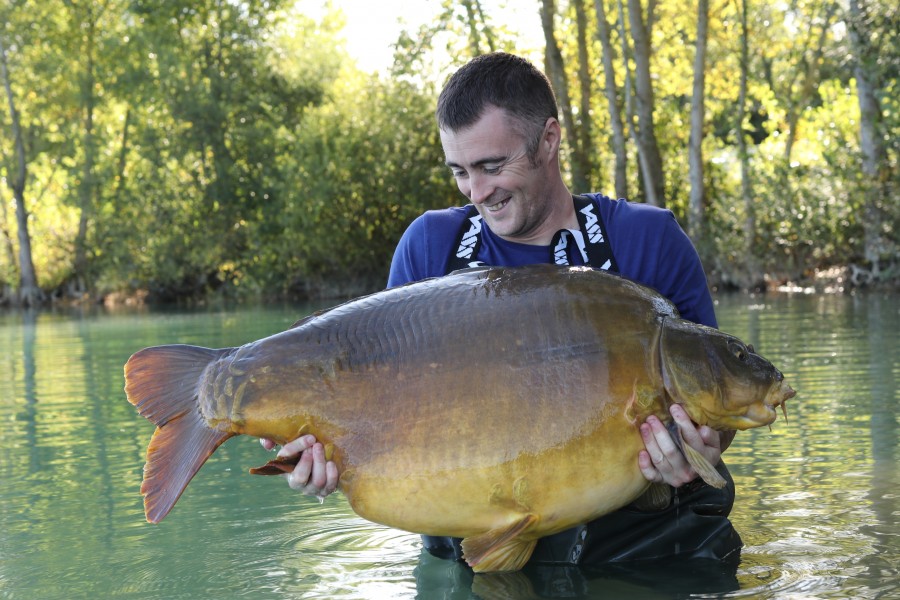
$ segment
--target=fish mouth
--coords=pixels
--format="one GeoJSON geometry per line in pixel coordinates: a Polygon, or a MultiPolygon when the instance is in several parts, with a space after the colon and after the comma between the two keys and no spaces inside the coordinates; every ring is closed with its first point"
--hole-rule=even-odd
{"type": "Polygon", "coordinates": [[[766,409],[771,412],[772,417],[770,423],[774,421],[778,417],[775,408],[780,406],[786,423],[788,419],[786,408],[786,401],[796,395],[796,391],[782,379],[778,381],[778,387],[770,393],[771,403],[766,403],[766,409]]]}
{"type": "Polygon", "coordinates": [[[740,416],[735,416],[731,422],[734,429],[748,429],[767,425],[769,426],[778,419],[776,409],[780,406],[786,423],[787,415],[785,401],[794,396],[796,392],[788,385],[782,381],[778,381],[771,388],[765,399],[749,404],[740,416]]]}

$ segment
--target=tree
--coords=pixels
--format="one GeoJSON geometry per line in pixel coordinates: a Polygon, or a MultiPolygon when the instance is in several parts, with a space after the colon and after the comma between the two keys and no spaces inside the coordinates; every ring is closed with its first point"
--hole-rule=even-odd
{"type": "Polygon", "coordinates": [[[606,98],[612,136],[612,144],[615,157],[614,178],[614,189],[618,198],[627,198],[627,163],[626,138],[621,115],[622,108],[615,76],[615,55],[611,39],[611,27],[607,19],[604,0],[594,0],[595,11],[597,24],[597,36],[601,44],[606,98]]]}
{"type": "Polygon", "coordinates": [[[82,147],[83,153],[82,173],[78,189],[79,216],[77,233],[74,243],[75,250],[74,263],[74,290],[76,294],[86,292],[89,286],[88,263],[88,226],[93,210],[96,182],[95,166],[96,144],[94,129],[94,114],[97,100],[95,92],[95,53],[98,22],[107,6],[106,2],[96,6],[93,2],[75,4],[70,0],[64,0],[65,5],[69,8],[73,32],[83,32],[81,49],[74,55],[84,57],[83,70],[80,78],[79,97],[83,115],[82,147]]]}
{"type": "Polygon", "coordinates": [[[585,161],[579,141],[579,128],[575,120],[567,78],[564,59],[555,34],[555,0],[542,0],[541,11],[541,17],[546,46],[545,55],[546,70],[555,92],[558,102],[567,142],[571,155],[571,186],[577,190],[584,190],[588,188],[588,174],[585,170],[585,161]]]}
{"type": "Polygon", "coordinates": [[[584,5],[584,0],[572,0],[572,5],[576,14],[579,95],[580,99],[579,108],[578,146],[574,153],[573,160],[579,163],[572,169],[583,176],[582,187],[574,189],[581,191],[586,191],[597,187],[599,177],[593,175],[595,152],[593,146],[591,101],[593,85],[590,70],[591,66],[588,51],[587,15],[584,5]]]}
{"type": "Polygon", "coordinates": [[[656,136],[654,121],[655,104],[650,64],[651,58],[650,32],[653,20],[654,0],[649,0],[646,24],[643,15],[643,11],[640,0],[628,0],[628,14],[632,37],[635,68],[635,85],[638,123],[637,136],[647,203],[657,206],[666,206],[664,176],[662,158],[656,136]]]}
{"type": "Polygon", "coordinates": [[[813,102],[820,81],[821,65],[833,18],[838,6],[836,2],[826,1],[821,7],[823,15],[818,21],[818,32],[815,26],[817,19],[811,18],[806,33],[806,43],[794,45],[799,55],[798,62],[789,75],[784,95],[786,104],[786,122],[787,134],[784,151],[784,163],[790,165],[794,144],[797,138],[797,131],[802,110],[813,102]]]}
{"type": "Polygon", "coordinates": [[[473,56],[482,54],[481,42],[483,38],[489,52],[495,51],[496,47],[494,35],[490,26],[487,22],[480,0],[463,0],[462,3],[466,11],[466,16],[469,32],[469,39],[472,50],[473,56]]]}
{"type": "Polygon", "coordinates": [[[864,257],[871,266],[872,274],[877,279],[880,274],[880,260],[889,253],[882,231],[884,224],[882,206],[893,201],[890,191],[891,185],[891,171],[887,158],[882,125],[883,116],[878,96],[882,93],[879,73],[875,63],[877,50],[871,46],[870,21],[872,17],[866,6],[860,4],[859,0],[849,0],[848,28],[854,55],[853,73],[855,77],[860,111],[860,147],[862,154],[862,170],[866,178],[864,185],[865,200],[863,209],[864,243],[864,257]]]}
{"type": "Polygon", "coordinates": [[[698,0],[697,29],[695,49],[693,89],[692,93],[689,148],[690,189],[688,231],[696,241],[702,237],[705,206],[705,190],[703,156],[702,148],[704,136],[706,52],[707,47],[709,11],[708,0],[698,0]]]}
{"type": "Polygon", "coordinates": [[[761,283],[762,275],[759,271],[755,255],[756,249],[755,240],[757,224],[750,165],[750,155],[747,143],[747,136],[745,120],[747,119],[747,96],[749,73],[749,47],[748,0],[740,0],[740,76],[736,130],[741,179],[741,194],[744,210],[744,222],[743,226],[745,263],[746,269],[744,283],[745,287],[758,287],[761,283]]]}
{"type": "Polygon", "coordinates": [[[28,228],[28,213],[25,203],[25,187],[27,175],[27,161],[21,125],[10,78],[4,34],[0,30],[0,73],[6,93],[15,148],[16,170],[9,183],[12,189],[16,203],[16,215],[18,230],[19,256],[19,270],[20,276],[18,300],[25,305],[34,306],[43,299],[43,294],[38,286],[31,248],[31,240],[28,228]]]}

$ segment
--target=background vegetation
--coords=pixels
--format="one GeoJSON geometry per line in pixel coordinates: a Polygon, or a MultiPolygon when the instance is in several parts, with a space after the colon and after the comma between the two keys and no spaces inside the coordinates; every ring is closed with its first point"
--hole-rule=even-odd
{"type": "MultiPolygon", "coordinates": [[[[0,181],[0,302],[34,304],[50,298],[104,299],[116,294],[145,295],[154,300],[351,294],[383,287],[393,246],[410,220],[426,209],[462,203],[443,162],[432,109],[444,74],[471,56],[494,49],[517,50],[517,38],[492,17],[490,2],[444,0],[439,19],[398,38],[393,70],[384,74],[364,74],[349,57],[341,40],[342,15],[332,10],[319,23],[304,15],[288,0],[4,0],[0,5],[0,181]]],[[[533,60],[547,69],[559,96],[567,138],[566,166],[574,192],[593,190],[673,209],[700,249],[713,282],[747,287],[806,278],[827,267],[852,265],[855,282],[898,277],[898,202],[900,9],[890,0],[792,0],[775,4],[739,0],[594,0],[519,2],[541,22],[547,51],[533,60]]]]}

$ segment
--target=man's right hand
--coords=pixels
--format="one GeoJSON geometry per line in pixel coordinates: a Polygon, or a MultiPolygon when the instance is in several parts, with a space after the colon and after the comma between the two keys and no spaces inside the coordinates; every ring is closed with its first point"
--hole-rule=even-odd
{"type": "MultiPolygon", "coordinates": [[[[322,498],[334,492],[338,484],[339,476],[336,464],[332,461],[326,461],[324,446],[316,441],[313,435],[307,434],[285,444],[277,453],[278,458],[294,458],[300,456],[293,472],[284,474],[290,487],[307,495],[312,495],[322,498]]],[[[273,441],[263,438],[259,441],[266,450],[273,450],[276,445],[273,441]]]]}

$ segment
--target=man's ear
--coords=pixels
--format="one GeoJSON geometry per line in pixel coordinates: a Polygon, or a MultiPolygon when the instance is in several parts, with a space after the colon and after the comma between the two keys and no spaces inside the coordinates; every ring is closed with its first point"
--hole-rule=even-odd
{"type": "Polygon", "coordinates": [[[550,117],[546,121],[541,142],[540,150],[544,153],[546,158],[552,158],[558,155],[561,142],[561,126],[556,118],[550,117]]]}

